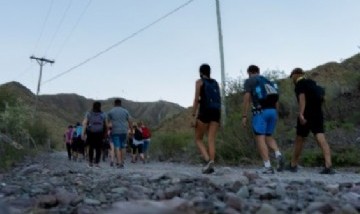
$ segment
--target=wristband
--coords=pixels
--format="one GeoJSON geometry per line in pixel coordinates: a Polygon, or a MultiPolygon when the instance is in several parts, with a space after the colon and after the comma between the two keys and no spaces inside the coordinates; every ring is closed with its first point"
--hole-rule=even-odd
{"type": "Polygon", "coordinates": [[[243,115],[242,118],[247,118],[247,115],[243,115]]]}

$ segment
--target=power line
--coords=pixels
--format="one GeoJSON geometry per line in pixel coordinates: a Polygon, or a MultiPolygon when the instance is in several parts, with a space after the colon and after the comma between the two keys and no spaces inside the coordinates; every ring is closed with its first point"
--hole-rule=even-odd
{"type": "Polygon", "coordinates": [[[45,18],[43,23],[41,31],[36,43],[35,44],[34,51],[32,52],[35,52],[38,47],[38,45],[40,41],[40,40],[42,37],[46,24],[48,20],[49,15],[52,9],[54,0],[52,0],[49,7],[45,18]]]}
{"type": "Polygon", "coordinates": [[[59,29],[60,29],[67,14],[73,2],[73,0],[69,0],[69,2],[63,14],[57,27],[56,28],[56,29],[52,37],[46,50],[44,55],[46,55],[47,51],[51,48],[52,44],[56,37],[59,31],[59,29]]]}
{"type": "Polygon", "coordinates": [[[70,32],[60,47],[60,48],[56,55],[55,54],[55,58],[59,58],[58,57],[62,51],[64,47],[67,43],[75,30],[79,24],[83,16],[86,12],[92,2],[92,0],[89,0],[83,11],[81,13],[70,32]]]}
{"type": "Polygon", "coordinates": [[[99,52],[93,56],[88,58],[82,62],[59,74],[43,82],[42,84],[45,84],[54,80],[64,75],[85,64],[94,59],[107,52],[123,43],[139,34],[161,21],[180,10],[188,5],[194,1],[195,0],[190,0],[188,1],[162,16],[149,24],[143,27],[142,28],[121,40],[105,49],[99,52]]]}

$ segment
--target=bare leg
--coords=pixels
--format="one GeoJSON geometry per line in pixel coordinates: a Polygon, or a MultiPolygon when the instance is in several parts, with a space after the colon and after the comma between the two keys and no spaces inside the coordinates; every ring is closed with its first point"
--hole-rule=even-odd
{"type": "Polygon", "coordinates": [[[213,161],[215,160],[215,141],[217,133],[219,127],[219,123],[215,122],[210,122],[208,130],[208,139],[209,155],[209,159],[213,161]]]}
{"type": "Polygon", "coordinates": [[[297,166],[299,161],[300,156],[302,152],[305,141],[305,138],[300,136],[296,136],[294,148],[292,157],[291,162],[291,166],[297,166]]]}
{"type": "Polygon", "coordinates": [[[261,157],[264,162],[267,161],[269,161],[269,157],[268,150],[265,140],[265,136],[263,135],[258,135],[255,137],[257,144],[257,148],[258,146],[259,153],[261,157]]]}
{"type": "Polygon", "coordinates": [[[279,148],[275,140],[272,136],[267,136],[266,135],[265,140],[267,144],[274,152],[279,151],[279,148]]]}
{"type": "Polygon", "coordinates": [[[110,159],[113,164],[114,162],[114,154],[115,150],[114,152],[114,147],[113,143],[110,143],[110,152],[109,150],[110,154],[110,159]]]}
{"type": "Polygon", "coordinates": [[[316,140],[318,144],[322,150],[325,161],[325,166],[326,168],[330,168],[332,165],[331,157],[331,153],[330,148],[326,140],[324,133],[319,133],[315,135],[316,140]]]}
{"type": "Polygon", "coordinates": [[[203,142],[203,137],[208,127],[208,125],[201,122],[202,121],[197,120],[197,122],[195,130],[195,136],[196,144],[199,149],[201,154],[205,160],[205,161],[209,161],[209,157],[210,158],[206,148],[203,142]]]}

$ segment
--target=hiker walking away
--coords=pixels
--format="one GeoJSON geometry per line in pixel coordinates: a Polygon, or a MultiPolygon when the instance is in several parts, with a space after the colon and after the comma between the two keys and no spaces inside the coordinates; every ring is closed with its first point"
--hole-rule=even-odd
{"type": "MultiPolygon", "coordinates": [[[[82,136],[82,132],[83,128],[81,123],[79,122],[77,122],[75,128],[74,134],[76,135],[75,142],[76,140],[78,156],[82,155],[82,156],[85,161],[85,143],[81,136],[82,136]]],[[[78,157],[78,158],[80,162],[80,157],[78,157]]]]}
{"type": "Polygon", "coordinates": [[[68,160],[71,160],[72,158],[72,145],[71,147],[72,142],[73,126],[71,125],[69,125],[67,130],[65,131],[64,135],[64,139],[67,151],[68,156],[68,160]]]}
{"type": "Polygon", "coordinates": [[[89,167],[92,167],[94,163],[96,167],[99,167],[99,165],[101,154],[101,149],[103,140],[107,130],[106,120],[106,116],[101,110],[101,103],[97,101],[95,101],[92,108],[90,112],[87,112],[84,119],[83,124],[82,138],[85,139],[85,131],[86,133],[86,140],[88,144],[89,148],[89,167]],[[96,154],[95,157],[95,161],[94,158],[94,150],[96,154]]]}
{"type": "Polygon", "coordinates": [[[144,122],[139,123],[141,124],[141,130],[143,137],[142,135],[143,139],[143,151],[145,159],[148,159],[149,158],[148,153],[149,146],[151,139],[151,134],[150,130],[144,123],[144,122]]]}
{"type": "Polygon", "coordinates": [[[217,132],[220,125],[221,109],[221,101],[219,85],[215,79],[210,78],[211,67],[207,64],[202,64],[199,69],[200,77],[196,82],[195,96],[193,103],[193,111],[192,113],[193,119],[190,125],[195,128],[195,138],[196,144],[202,156],[206,163],[202,170],[202,173],[209,174],[214,172],[215,148],[215,141],[217,132]],[[203,139],[205,134],[207,134],[208,148],[204,145],[203,139]]]}
{"type": "Polygon", "coordinates": [[[322,171],[319,172],[322,174],[334,174],[335,172],[332,168],[331,153],[330,148],[326,140],[324,132],[324,120],[322,108],[322,105],[325,93],[323,88],[317,85],[317,83],[313,80],[305,78],[305,72],[300,68],[295,68],[291,73],[290,77],[295,85],[295,94],[298,102],[299,108],[299,113],[297,121],[295,144],[292,157],[291,162],[288,168],[290,171],[295,172],[297,171],[297,167],[299,160],[305,141],[305,139],[308,135],[310,131],[314,134],[317,143],[321,149],[325,160],[325,165],[322,171]]]}
{"type": "MultiPolygon", "coordinates": [[[[116,154],[117,160],[117,164],[116,162],[117,167],[123,168],[124,166],[124,159],[125,153],[126,140],[128,129],[131,129],[130,115],[127,109],[123,108],[121,105],[121,100],[119,99],[115,99],[114,102],[114,107],[108,112],[108,116],[107,120],[109,124],[110,122],[112,127],[111,135],[111,139],[114,147],[114,151],[116,154]]],[[[110,165],[113,166],[113,162],[111,162],[110,165]]]]}
{"type": "Polygon", "coordinates": [[[131,163],[136,163],[137,159],[137,156],[140,156],[141,161],[144,163],[145,163],[145,159],[143,151],[144,140],[143,139],[143,134],[141,128],[141,123],[136,124],[135,122],[133,125],[133,136],[132,159],[131,163]]]}
{"type": "Polygon", "coordinates": [[[252,105],[252,120],[251,124],[255,137],[255,139],[259,153],[263,161],[264,167],[262,171],[263,174],[273,174],[274,170],[271,165],[268,148],[269,147],[275,152],[275,156],[277,160],[277,171],[282,171],[284,167],[284,159],[273,136],[272,136],[276,127],[277,119],[277,108],[279,96],[278,94],[277,87],[274,83],[270,81],[260,74],[260,70],[258,66],[254,65],[250,65],[247,70],[249,78],[245,80],[244,87],[245,93],[243,99],[243,110],[242,125],[246,127],[248,118],[247,114],[251,103],[252,105]]]}

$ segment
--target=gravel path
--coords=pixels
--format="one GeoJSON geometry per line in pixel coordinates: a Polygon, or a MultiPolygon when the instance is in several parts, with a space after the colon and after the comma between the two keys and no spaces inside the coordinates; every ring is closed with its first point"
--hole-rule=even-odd
{"type": "Polygon", "coordinates": [[[200,174],[201,166],[165,162],[131,163],[127,158],[125,168],[111,168],[108,163],[102,162],[99,168],[89,168],[85,162],[68,161],[65,152],[57,152],[39,156],[34,159],[28,159],[8,173],[0,175],[0,213],[312,213],[316,212],[325,213],[360,213],[360,179],[359,168],[336,169],[337,173],[333,175],[319,175],[320,168],[300,168],[298,173],[286,172],[278,172],[273,175],[264,175],[257,173],[257,167],[242,167],[216,166],[216,173],[209,175],[200,174]]]}

